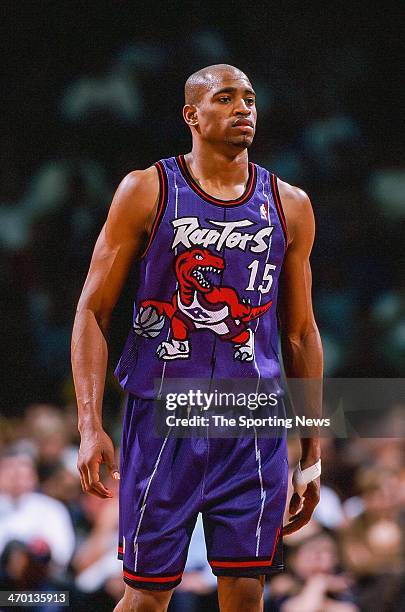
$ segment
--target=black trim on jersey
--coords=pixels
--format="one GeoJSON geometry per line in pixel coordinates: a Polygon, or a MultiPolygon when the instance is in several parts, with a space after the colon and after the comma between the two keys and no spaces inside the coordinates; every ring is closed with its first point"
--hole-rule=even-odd
{"type": "Polygon", "coordinates": [[[132,588],[140,589],[154,591],[165,591],[173,589],[181,583],[181,579],[176,580],[178,581],[164,583],[152,582],[144,582],[136,580],[136,581],[132,580],[125,576],[123,578],[124,583],[128,584],[132,588]]]}
{"type": "Polygon", "coordinates": [[[176,159],[178,167],[182,175],[190,187],[204,200],[212,204],[225,207],[230,206],[235,206],[243,204],[249,200],[254,193],[256,188],[257,174],[256,166],[251,162],[248,163],[248,170],[249,174],[248,179],[244,193],[239,198],[232,200],[223,200],[210,195],[201,188],[192,176],[185,161],[184,155],[179,155],[176,159]]]}
{"type": "Polygon", "coordinates": [[[281,199],[279,192],[278,185],[277,176],[274,174],[270,174],[270,184],[274,201],[276,206],[277,211],[280,222],[282,228],[285,241],[285,247],[287,248],[289,240],[288,239],[287,225],[281,199]]]}
{"type": "Polygon", "coordinates": [[[164,214],[167,205],[168,197],[168,181],[166,173],[164,166],[162,162],[159,161],[154,164],[157,169],[159,180],[159,198],[158,202],[156,215],[152,225],[152,229],[145,248],[140,258],[143,259],[148,251],[157,231],[164,214]]]}

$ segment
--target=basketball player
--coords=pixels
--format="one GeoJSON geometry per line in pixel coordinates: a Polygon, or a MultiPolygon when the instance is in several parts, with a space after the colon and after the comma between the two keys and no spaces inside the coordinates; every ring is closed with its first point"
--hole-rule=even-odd
{"type": "MultiPolygon", "coordinates": [[[[276,312],[280,319],[285,370],[289,377],[322,378],[322,348],[312,309],[309,257],[314,237],[314,220],[310,202],[304,191],[291,186],[248,160],[248,150],[254,138],[257,116],[254,90],[246,75],[230,65],[214,65],[196,72],[186,82],[183,116],[192,133],[192,152],[163,160],[145,170],[131,172],[120,184],[97,242],[76,315],[72,343],[72,361],[78,405],[81,440],[78,463],[83,490],[106,499],[113,495],[99,478],[99,465],[105,462],[114,478],[120,478],[120,532],[119,553],[124,563],[125,594],[115,611],[166,611],[172,591],[181,580],[190,538],[198,513],[202,511],[209,563],[218,578],[218,593],[221,612],[262,610],[264,576],[282,570],[281,541],[287,482],[287,457],[285,437],[228,439],[155,437],[153,416],[154,380],[163,385],[168,378],[228,378],[271,379],[280,375],[276,312]],[[122,439],[120,471],[114,464],[114,448],[102,425],[102,404],[107,362],[107,336],[111,314],[133,262],[140,259],[140,284],[135,305],[134,322],[116,373],[128,396],[122,439]]],[[[301,439],[302,457],[293,479],[295,489],[289,508],[291,519],[284,528],[285,536],[306,525],[319,499],[320,449],[317,437],[301,439]]]]}

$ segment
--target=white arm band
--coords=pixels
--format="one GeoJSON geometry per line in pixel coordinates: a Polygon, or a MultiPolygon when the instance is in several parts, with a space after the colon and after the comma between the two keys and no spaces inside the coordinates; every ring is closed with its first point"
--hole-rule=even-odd
{"type": "Polygon", "coordinates": [[[305,491],[308,483],[313,481],[321,475],[321,458],[315,464],[303,470],[302,471],[300,462],[294,471],[292,479],[294,490],[296,492],[301,496],[305,491]]]}

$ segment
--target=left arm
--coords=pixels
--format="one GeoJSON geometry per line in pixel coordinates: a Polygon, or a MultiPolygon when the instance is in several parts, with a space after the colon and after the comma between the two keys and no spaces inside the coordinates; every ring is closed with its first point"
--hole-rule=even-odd
{"type": "MultiPolygon", "coordinates": [[[[321,416],[321,381],[323,373],[323,355],[320,337],[313,313],[311,293],[312,278],[309,258],[314,240],[315,226],[311,203],[306,193],[279,180],[279,190],[286,218],[289,242],[281,274],[278,307],[280,322],[283,360],[287,377],[312,379],[305,387],[306,400],[314,416],[321,416]]],[[[303,506],[300,512],[296,515],[301,503],[301,497],[295,492],[290,503],[290,514],[294,515],[284,530],[284,534],[289,534],[299,529],[308,522],[319,499],[319,478],[308,484],[303,496],[303,506]]],[[[302,458],[300,463],[302,470],[313,465],[320,459],[320,445],[319,436],[315,434],[311,437],[301,437],[302,458]]]]}

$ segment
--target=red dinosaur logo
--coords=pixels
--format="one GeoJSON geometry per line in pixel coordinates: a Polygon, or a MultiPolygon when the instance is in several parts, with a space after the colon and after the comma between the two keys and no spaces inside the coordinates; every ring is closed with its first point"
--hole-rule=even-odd
{"type": "Polygon", "coordinates": [[[251,361],[254,357],[254,333],[248,326],[248,322],[261,316],[270,308],[272,301],[258,306],[251,306],[247,300],[241,300],[237,292],[231,287],[223,286],[219,287],[213,284],[213,279],[225,269],[224,259],[203,248],[193,248],[178,255],[175,261],[175,272],[178,283],[178,289],[174,294],[170,302],[155,300],[142,300],[133,328],[137,334],[152,338],[157,336],[163,328],[166,316],[170,319],[172,339],[161,342],[157,349],[158,357],[166,360],[188,358],[190,354],[189,338],[190,332],[200,329],[208,329],[223,340],[232,342],[234,346],[234,358],[241,361],[251,361]]]}

